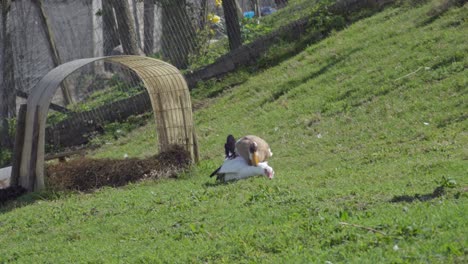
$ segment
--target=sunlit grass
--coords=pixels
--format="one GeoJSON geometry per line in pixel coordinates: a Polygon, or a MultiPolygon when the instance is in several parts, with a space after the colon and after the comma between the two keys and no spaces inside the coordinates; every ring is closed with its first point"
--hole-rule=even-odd
{"type": "MultiPolygon", "coordinates": [[[[8,205],[0,216],[0,262],[40,262],[221,263],[375,263],[465,263],[467,259],[467,226],[468,208],[466,186],[468,127],[467,118],[468,57],[466,7],[454,8],[428,24],[420,23],[426,20],[431,4],[415,8],[393,8],[350,26],[275,67],[253,74],[237,87],[219,92],[221,85],[212,89],[218,97],[194,113],[202,160],[178,180],[148,181],[116,189],[106,188],[91,194],[50,195],[22,206],[8,205]],[[228,134],[236,135],[256,134],[268,140],[274,154],[270,162],[276,173],[273,180],[259,177],[217,186],[208,175],[223,161],[223,143],[228,134]],[[442,179],[449,179],[457,184],[452,189],[442,179]],[[446,186],[440,196],[434,191],[439,186],[446,186]]],[[[120,158],[125,153],[144,156],[156,141],[153,124],[141,128],[116,142],[97,151],[94,156],[120,158]]],[[[199,101],[209,93],[197,93],[199,101]]]]}
{"type": "Polygon", "coordinates": [[[133,130],[127,134],[123,135],[116,140],[104,140],[98,150],[93,150],[88,153],[92,158],[105,158],[122,159],[128,157],[145,158],[154,155],[158,153],[156,126],[153,118],[147,119],[147,125],[138,128],[133,130]]]}

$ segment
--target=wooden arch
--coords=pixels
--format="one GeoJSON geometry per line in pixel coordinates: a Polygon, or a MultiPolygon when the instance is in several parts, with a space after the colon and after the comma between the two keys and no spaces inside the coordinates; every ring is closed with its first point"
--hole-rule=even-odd
{"type": "Polygon", "coordinates": [[[179,144],[185,146],[192,156],[192,160],[197,160],[198,152],[195,142],[195,133],[192,112],[191,100],[187,84],[183,76],[177,68],[167,63],[153,58],[138,56],[110,56],[75,60],[63,64],[53,69],[47,74],[34,86],[28,99],[25,119],[24,138],[19,165],[19,184],[29,190],[39,190],[45,188],[44,179],[45,131],[47,115],[52,98],[62,81],[73,72],[84,66],[97,61],[102,61],[120,64],[136,73],[142,80],[149,94],[157,127],[159,150],[164,151],[172,144],[179,144]]]}

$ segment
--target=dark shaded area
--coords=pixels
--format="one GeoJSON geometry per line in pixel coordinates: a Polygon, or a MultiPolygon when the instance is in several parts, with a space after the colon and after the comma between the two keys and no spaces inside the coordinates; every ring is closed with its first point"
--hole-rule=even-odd
{"type": "Polygon", "coordinates": [[[464,5],[464,4],[468,2],[467,0],[442,0],[439,4],[432,8],[427,14],[428,18],[424,20],[420,23],[419,24],[420,27],[428,25],[432,23],[438,19],[446,12],[452,8],[455,7],[460,7],[464,5]]]}
{"type": "Polygon", "coordinates": [[[216,181],[214,182],[207,182],[203,184],[202,185],[202,186],[207,188],[210,187],[216,187],[222,185],[232,184],[232,182],[216,181]]]}
{"type": "Polygon", "coordinates": [[[26,192],[26,189],[20,186],[11,186],[5,189],[0,189],[0,205],[1,205],[8,201],[13,200],[20,196],[26,192]]]}
{"type": "Polygon", "coordinates": [[[181,146],[173,145],[166,151],[155,156],[144,159],[133,158],[121,160],[80,158],[66,162],[48,166],[46,170],[47,178],[47,184],[51,189],[62,190],[70,190],[87,191],[99,188],[105,186],[117,187],[122,186],[130,182],[135,182],[142,179],[176,178],[178,173],[182,170],[188,168],[191,161],[190,153],[181,146]]]}
{"type": "Polygon", "coordinates": [[[419,201],[423,202],[431,200],[442,196],[446,194],[446,192],[444,186],[437,186],[432,193],[425,194],[405,195],[398,196],[394,196],[389,202],[393,203],[406,202],[410,203],[415,201],[419,201]]]}
{"type": "Polygon", "coordinates": [[[460,113],[461,114],[450,116],[448,116],[442,120],[437,124],[437,128],[443,128],[447,126],[452,124],[457,123],[463,122],[468,119],[468,114],[460,113]]]}
{"type": "Polygon", "coordinates": [[[54,125],[46,128],[46,143],[57,147],[72,147],[88,143],[91,136],[95,133],[102,133],[105,123],[118,122],[123,121],[132,115],[142,114],[152,109],[149,96],[146,91],[135,96],[108,104],[89,111],[80,112],[71,114],[69,118],[54,125]]]}
{"type": "Polygon", "coordinates": [[[238,82],[232,83],[226,86],[220,87],[218,89],[210,91],[207,95],[208,98],[212,98],[217,96],[224,92],[225,91],[234,87],[241,85],[247,81],[245,80],[243,80],[238,82]]]}

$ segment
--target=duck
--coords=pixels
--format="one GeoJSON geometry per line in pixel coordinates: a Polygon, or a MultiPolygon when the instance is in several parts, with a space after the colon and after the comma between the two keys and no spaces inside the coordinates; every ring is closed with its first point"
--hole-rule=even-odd
{"type": "Polygon", "coordinates": [[[226,181],[225,179],[237,179],[244,178],[256,175],[267,175],[271,180],[273,173],[273,169],[268,165],[267,160],[273,154],[267,142],[258,136],[251,135],[245,136],[236,141],[233,135],[229,134],[224,145],[225,151],[225,159],[223,164],[210,174],[210,177],[217,175],[217,180],[226,181]]]}
{"type": "Polygon", "coordinates": [[[274,179],[274,172],[273,168],[269,166],[267,162],[258,162],[257,166],[253,166],[249,165],[247,161],[241,156],[236,157],[231,159],[226,159],[223,163],[221,167],[216,171],[217,180],[222,182],[226,182],[244,179],[254,176],[266,176],[270,179],[274,179]]]}
{"type": "Polygon", "coordinates": [[[257,136],[253,135],[248,135],[239,139],[235,144],[235,151],[236,155],[243,157],[247,161],[250,166],[258,166],[258,164],[262,162],[266,162],[273,154],[270,148],[268,143],[263,139],[257,136]]]}

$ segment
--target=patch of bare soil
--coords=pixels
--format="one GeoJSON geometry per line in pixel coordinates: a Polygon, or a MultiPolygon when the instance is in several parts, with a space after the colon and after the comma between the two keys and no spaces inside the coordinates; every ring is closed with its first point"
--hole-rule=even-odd
{"type": "Polygon", "coordinates": [[[134,182],[144,179],[176,178],[178,173],[187,168],[191,162],[190,153],[180,146],[173,145],[169,150],[145,159],[132,158],[121,160],[80,158],[61,163],[50,165],[46,168],[47,182],[47,186],[53,189],[87,191],[99,188],[105,186],[117,187],[122,186],[130,182],[134,182]]]}

